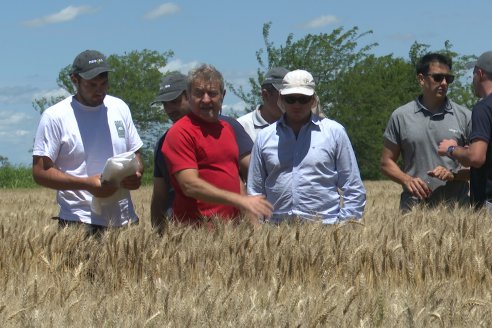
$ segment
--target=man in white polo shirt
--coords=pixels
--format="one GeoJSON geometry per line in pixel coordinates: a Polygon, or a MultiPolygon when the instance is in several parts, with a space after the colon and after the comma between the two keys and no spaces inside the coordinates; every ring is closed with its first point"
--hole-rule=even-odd
{"type": "Polygon", "coordinates": [[[278,120],[281,116],[282,112],[277,103],[279,95],[279,88],[281,87],[283,78],[288,72],[287,68],[279,67],[274,67],[269,70],[266,75],[264,80],[261,85],[261,93],[263,104],[259,105],[255,110],[238,118],[238,122],[242,125],[253,141],[255,141],[258,132],[272,123],[278,120]]]}

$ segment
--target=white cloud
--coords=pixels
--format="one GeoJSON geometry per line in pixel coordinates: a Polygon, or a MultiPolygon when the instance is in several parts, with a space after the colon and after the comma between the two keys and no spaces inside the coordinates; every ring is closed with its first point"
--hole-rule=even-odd
{"type": "Polygon", "coordinates": [[[187,63],[183,63],[181,60],[177,59],[175,60],[169,61],[166,66],[159,70],[163,73],[169,72],[172,71],[178,71],[186,75],[192,68],[196,67],[201,64],[197,61],[192,61],[187,63]]]}
{"type": "Polygon", "coordinates": [[[14,133],[16,136],[23,137],[27,135],[30,135],[31,133],[30,131],[22,130],[18,130],[14,131],[14,133]]]}
{"type": "Polygon", "coordinates": [[[32,118],[32,116],[28,115],[25,113],[10,111],[1,111],[0,114],[0,126],[2,130],[13,126],[14,125],[25,122],[27,120],[33,119],[32,118]]]}
{"type": "Polygon", "coordinates": [[[326,16],[321,16],[313,19],[304,23],[302,26],[304,28],[319,28],[328,25],[336,24],[340,22],[340,19],[335,16],[329,15],[324,15],[326,16]]]}
{"type": "Polygon", "coordinates": [[[180,9],[176,4],[172,3],[165,3],[155,8],[148,12],[145,16],[145,18],[150,20],[160,18],[158,17],[175,14],[180,11],[180,9]]]}
{"type": "Polygon", "coordinates": [[[57,88],[57,89],[48,90],[44,90],[36,92],[32,97],[34,101],[34,99],[44,97],[48,99],[60,97],[65,97],[69,95],[69,94],[65,89],[61,88],[57,88]]]}
{"type": "Polygon", "coordinates": [[[246,114],[246,110],[247,104],[242,101],[241,101],[231,104],[226,104],[224,103],[222,107],[222,114],[228,116],[234,117],[238,117],[243,115],[246,114]]]}
{"type": "Polygon", "coordinates": [[[39,90],[35,87],[28,85],[24,86],[12,86],[0,87],[0,103],[5,104],[23,103],[32,101],[32,95],[39,90]]]}
{"type": "Polygon", "coordinates": [[[46,16],[28,21],[24,22],[26,26],[35,27],[66,22],[74,19],[78,16],[84,14],[92,13],[98,10],[90,6],[80,6],[76,7],[74,6],[70,6],[63,9],[56,13],[46,16]]]}
{"type": "Polygon", "coordinates": [[[37,114],[33,111],[30,113],[25,113],[11,109],[7,110],[1,109],[0,112],[0,156],[6,156],[12,164],[28,164],[31,159],[31,155],[28,151],[32,148],[33,139],[37,123],[39,120],[39,114],[37,114]]]}

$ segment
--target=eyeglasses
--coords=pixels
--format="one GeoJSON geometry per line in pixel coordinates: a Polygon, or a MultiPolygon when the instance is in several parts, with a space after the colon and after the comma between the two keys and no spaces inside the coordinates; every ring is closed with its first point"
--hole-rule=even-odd
{"type": "Polygon", "coordinates": [[[312,97],[313,96],[301,96],[295,97],[297,96],[284,96],[283,98],[287,104],[295,104],[293,103],[297,102],[300,104],[306,104],[311,101],[312,97]]]}
{"type": "Polygon", "coordinates": [[[429,74],[425,74],[428,76],[432,77],[432,78],[436,83],[440,83],[445,79],[447,80],[445,81],[449,84],[453,83],[455,76],[451,74],[435,73],[431,73],[429,74]]]}

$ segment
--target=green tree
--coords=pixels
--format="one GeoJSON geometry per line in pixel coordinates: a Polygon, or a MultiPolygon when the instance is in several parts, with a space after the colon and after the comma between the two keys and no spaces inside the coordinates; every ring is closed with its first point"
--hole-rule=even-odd
{"type": "Polygon", "coordinates": [[[5,157],[0,155],[0,167],[7,167],[12,165],[10,163],[8,157],[5,157]]]}
{"type": "Polygon", "coordinates": [[[162,54],[156,51],[144,50],[142,51],[132,51],[121,56],[115,55],[108,56],[108,61],[113,70],[111,74],[110,87],[110,93],[125,100],[132,111],[132,116],[135,123],[141,131],[146,131],[154,127],[156,122],[163,123],[166,118],[160,106],[150,106],[150,104],[155,97],[159,89],[159,85],[163,75],[160,70],[165,66],[169,58],[173,56],[173,52],[169,51],[162,54]]]}
{"type": "MultiPolygon", "coordinates": [[[[257,71],[257,78],[250,78],[249,83],[252,90],[246,93],[243,89],[228,85],[232,92],[245,102],[248,111],[253,110],[260,102],[260,82],[264,77],[265,71],[274,66],[283,66],[289,69],[305,69],[312,73],[317,83],[316,89],[326,116],[339,122],[344,125],[352,142],[361,171],[363,179],[382,179],[379,167],[379,160],[382,148],[384,129],[393,110],[415,98],[421,91],[416,79],[415,64],[425,53],[430,52],[428,45],[416,42],[410,47],[408,59],[396,58],[390,55],[378,57],[369,53],[378,44],[372,43],[359,44],[371,31],[359,33],[358,28],[354,27],[346,31],[339,27],[329,34],[307,35],[295,42],[292,33],[287,38],[284,45],[276,46],[269,40],[271,22],[263,25],[263,34],[265,49],[261,49],[256,52],[256,57],[260,67],[257,71]]],[[[474,57],[458,54],[453,51],[451,43],[446,41],[443,48],[434,51],[447,54],[453,59],[453,71],[457,78],[449,89],[449,95],[455,101],[469,107],[476,101],[466,80],[466,64],[474,57]]]]}
{"type": "Polygon", "coordinates": [[[329,34],[323,33],[315,35],[309,34],[295,42],[293,34],[289,34],[284,45],[276,47],[270,39],[270,33],[271,23],[265,23],[263,27],[263,37],[266,49],[261,49],[256,52],[256,57],[260,67],[257,71],[257,79],[253,78],[248,79],[252,91],[246,92],[242,87],[236,88],[228,83],[229,89],[247,104],[247,110],[251,112],[261,101],[260,94],[260,85],[266,71],[271,67],[282,66],[288,69],[304,69],[310,72],[317,81],[317,91],[322,104],[330,104],[333,100],[332,90],[337,77],[366,58],[373,47],[377,46],[376,42],[360,46],[358,42],[364,37],[373,32],[371,31],[360,33],[357,26],[346,31],[341,27],[334,30],[329,34]]]}
{"type": "Polygon", "coordinates": [[[334,89],[334,99],[328,112],[329,117],[344,125],[351,140],[359,165],[362,177],[366,179],[382,179],[379,166],[379,160],[382,149],[384,129],[393,110],[417,96],[420,91],[417,81],[414,67],[410,62],[400,58],[395,58],[391,55],[379,57],[371,55],[346,72],[338,76],[334,89]]]}

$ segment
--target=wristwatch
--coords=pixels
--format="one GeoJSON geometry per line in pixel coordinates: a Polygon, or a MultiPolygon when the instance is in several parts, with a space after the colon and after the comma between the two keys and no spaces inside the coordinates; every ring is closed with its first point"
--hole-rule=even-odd
{"type": "Polygon", "coordinates": [[[449,158],[453,158],[452,156],[454,151],[456,147],[457,146],[449,146],[446,152],[446,154],[449,158]]]}

